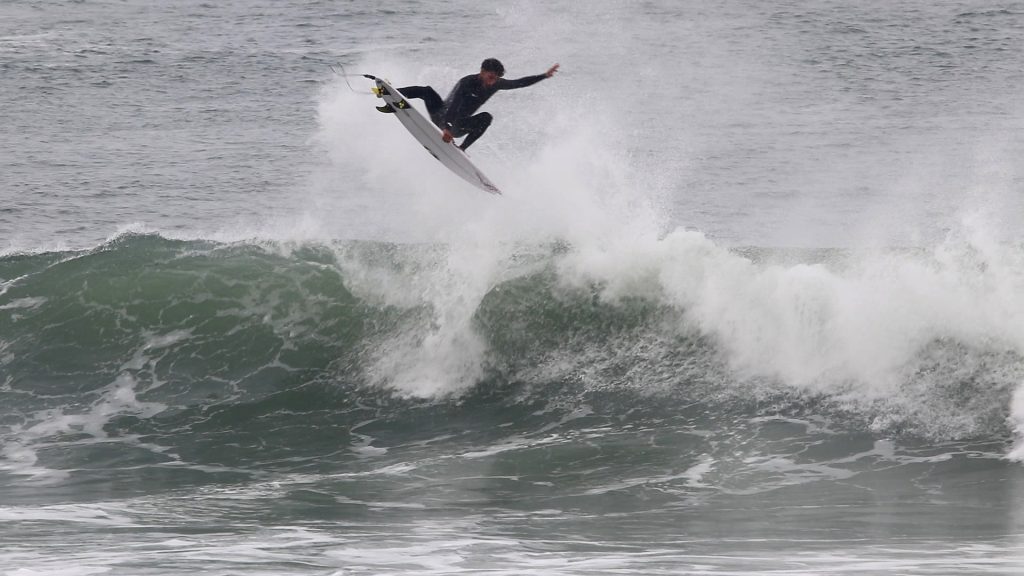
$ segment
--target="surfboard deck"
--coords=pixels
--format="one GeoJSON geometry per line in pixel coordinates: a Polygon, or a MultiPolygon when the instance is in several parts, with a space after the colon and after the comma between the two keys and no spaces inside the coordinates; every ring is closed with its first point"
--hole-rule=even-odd
{"type": "Polygon", "coordinates": [[[376,83],[375,93],[394,109],[394,114],[403,125],[426,150],[452,172],[466,181],[480,189],[493,194],[500,195],[500,191],[470,160],[466,153],[453,143],[447,143],[443,141],[441,130],[419,112],[394,88],[385,80],[367,75],[376,83]]]}

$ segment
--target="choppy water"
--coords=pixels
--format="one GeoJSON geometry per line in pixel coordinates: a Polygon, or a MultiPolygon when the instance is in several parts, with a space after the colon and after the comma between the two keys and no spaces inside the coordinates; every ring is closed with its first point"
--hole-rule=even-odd
{"type": "Polygon", "coordinates": [[[972,3],[536,3],[406,2],[389,9],[362,2],[12,2],[0,5],[0,426],[0,573],[7,574],[865,574],[1018,574],[1024,567],[1024,475],[1017,460],[1024,421],[1024,245],[1020,240],[1024,3],[972,3]],[[330,73],[329,64],[445,90],[486,56],[501,57],[513,78],[563,64],[558,77],[487,103],[497,120],[472,155],[507,194],[492,199],[446,173],[363,93],[330,73]]]}

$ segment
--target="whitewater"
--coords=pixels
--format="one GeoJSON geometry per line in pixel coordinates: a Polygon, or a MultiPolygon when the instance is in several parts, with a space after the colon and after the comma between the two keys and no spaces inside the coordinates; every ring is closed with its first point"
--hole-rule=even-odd
{"type": "Polygon", "coordinates": [[[0,285],[0,575],[36,574],[1018,574],[1024,565],[1024,249],[1019,224],[1023,209],[1024,3],[843,2],[407,2],[393,8],[367,2],[13,2],[0,7],[0,285]],[[511,78],[540,73],[559,61],[560,73],[527,89],[498,93],[485,107],[496,121],[469,154],[505,194],[485,195],[448,173],[391,117],[377,113],[369,82],[332,74],[332,66],[445,91],[487,57],[501,58],[511,78]]]}

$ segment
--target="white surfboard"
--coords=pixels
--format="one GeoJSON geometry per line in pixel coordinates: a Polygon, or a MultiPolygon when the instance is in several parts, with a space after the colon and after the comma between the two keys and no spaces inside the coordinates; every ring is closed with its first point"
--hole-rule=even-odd
{"type": "Polygon", "coordinates": [[[447,144],[442,138],[442,131],[410,105],[395,88],[382,79],[365,75],[376,82],[378,95],[395,110],[394,114],[408,131],[438,160],[452,172],[480,189],[493,194],[501,194],[500,190],[477,168],[471,162],[465,152],[452,142],[447,144]]]}

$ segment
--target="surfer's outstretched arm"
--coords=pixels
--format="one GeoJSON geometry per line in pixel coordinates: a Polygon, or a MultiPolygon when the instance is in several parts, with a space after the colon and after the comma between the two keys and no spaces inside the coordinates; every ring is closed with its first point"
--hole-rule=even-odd
{"type": "Polygon", "coordinates": [[[499,79],[496,87],[500,90],[505,90],[521,88],[529,86],[548,78],[551,78],[558,70],[560,64],[554,64],[546,73],[524,77],[512,80],[499,79]]]}

